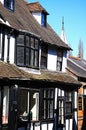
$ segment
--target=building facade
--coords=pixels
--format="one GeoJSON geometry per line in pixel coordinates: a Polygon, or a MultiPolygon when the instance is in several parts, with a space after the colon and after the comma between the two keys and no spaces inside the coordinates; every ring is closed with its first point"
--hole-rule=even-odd
{"type": "Polygon", "coordinates": [[[78,106],[78,130],[82,130],[80,129],[84,130],[86,128],[85,123],[86,119],[85,118],[85,99],[86,91],[85,93],[86,85],[86,69],[85,64],[86,66],[86,61],[84,59],[71,56],[71,57],[68,58],[67,63],[67,68],[66,69],[68,74],[69,74],[77,80],[81,82],[82,86],[78,89],[78,98],[77,102],[78,106]]]}
{"type": "Polygon", "coordinates": [[[37,2],[32,4],[22,0],[0,0],[0,129],[5,130],[46,130],[77,130],[77,91],[81,84],[72,77],[68,75],[65,71],[66,64],[67,60],[67,51],[71,49],[68,45],[64,43],[47,22],[47,18],[48,12],[37,2]]]}

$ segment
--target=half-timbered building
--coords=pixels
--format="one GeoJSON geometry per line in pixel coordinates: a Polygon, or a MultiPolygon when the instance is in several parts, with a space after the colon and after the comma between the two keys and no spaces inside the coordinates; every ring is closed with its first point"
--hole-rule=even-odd
{"type": "Polygon", "coordinates": [[[67,51],[72,49],[66,44],[61,39],[55,32],[47,22],[47,17],[49,14],[38,2],[34,3],[28,3],[24,0],[0,0],[0,129],[5,130],[64,130],[77,130],[77,91],[81,84],[72,77],[68,75],[65,71],[66,64],[67,58],[67,51]]]}

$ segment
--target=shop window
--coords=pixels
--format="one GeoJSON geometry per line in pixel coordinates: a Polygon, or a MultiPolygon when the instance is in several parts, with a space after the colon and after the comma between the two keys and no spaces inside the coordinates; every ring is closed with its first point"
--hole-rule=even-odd
{"type": "Polygon", "coordinates": [[[4,0],[4,6],[9,9],[13,11],[14,11],[14,0],[4,0]]]}
{"type": "Polygon", "coordinates": [[[83,102],[82,99],[83,101],[82,97],[78,97],[78,109],[81,110],[82,110],[82,106],[83,102]]]}
{"type": "Polygon", "coordinates": [[[48,52],[47,46],[43,45],[41,45],[41,68],[43,69],[47,69],[47,50],[48,52]]]}
{"type": "Polygon", "coordinates": [[[6,87],[4,87],[3,92],[3,104],[2,117],[2,124],[7,124],[8,122],[8,117],[9,103],[9,89],[6,85],[6,87]]]}
{"type": "MultiPolygon", "coordinates": [[[[52,89],[45,89],[44,91],[43,89],[42,97],[43,95],[42,100],[42,105],[41,103],[42,107],[41,108],[42,110],[41,115],[42,113],[41,118],[44,120],[49,119],[53,119],[54,117],[54,90],[52,89]]],[[[41,110],[40,109],[40,111],[41,111],[41,110]]]]}
{"type": "Polygon", "coordinates": [[[57,71],[61,71],[62,69],[62,64],[63,56],[63,52],[59,50],[57,52],[57,71]]]}
{"type": "Polygon", "coordinates": [[[25,34],[24,36],[24,34],[20,34],[17,38],[16,40],[17,44],[16,49],[16,64],[20,66],[28,67],[35,68],[39,68],[39,39],[35,37],[30,36],[25,34]]]}
{"type": "Polygon", "coordinates": [[[20,89],[19,92],[19,106],[18,111],[19,109],[19,113],[18,116],[19,114],[19,119],[22,121],[34,120],[38,120],[39,118],[39,92],[35,91],[36,90],[30,91],[32,90],[29,91],[24,89],[20,89]]]}

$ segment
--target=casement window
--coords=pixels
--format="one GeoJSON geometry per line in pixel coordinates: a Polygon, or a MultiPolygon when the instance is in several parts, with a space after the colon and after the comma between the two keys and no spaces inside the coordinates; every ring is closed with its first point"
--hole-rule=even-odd
{"type": "Polygon", "coordinates": [[[42,90],[42,99],[41,106],[42,106],[40,111],[41,111],[40,119],[41,118],[43,120],[49,119],[53,119],[54,117],[54,89],[46,89],[42,90]]]}
{"type": "Polygon", "coordinates": [[[70,118],[72,115],[72,111],[73,113],[72,108],[73,102],[72,104],[73,98],[73,93],[71,92],[65,92],[65,112],[66,118],[70,118]]]}
{"type": "Polygon", "coordinates": [[[80,97],[79,95],[78,100],[78,110],[83,110],[83,97],[80,97]]]}
{"type": "Polygon", "coordinates": [[[36,90],[30,90],[24,89],[20,89],[19,91],[18,100],[19,104],[18,102],[18,108],[19,106],[18,111],[19,109],[18,113],[18,117],[20,121],[28,121],[28,118],[30,120],[34,120],[35,121],[39,119],[39,92],[36,90]]]}
{"type": "Polygon", "coordinates": [[[42,13],[41,16],[42,16],[41,19],[41,25],[44,27],[46,27],[46,22],[47,20],[46,19],[47,17],[45,13],[42,13]]]}
{"type": "Polygon", "coordinates": [[[34,68],[39,68],[39,39],[31,36],[27,35],[20,34],[17,38],[16,43],[17,41],[16,52],[16,64],[20,66],[22,66],[34,68]]]}
{"type": "Polygon", "coordinates": [[[4,6],[12,11],[14,11],[14,0],[4,0],[4,6]]]}
{"type": "Polygon", "coordinates": [[[47,53],[48,51],[47,46],[43,45],[41,45],[41,68],[43,69],[47,69],[47,53]]]}
{"type": "Polygon", "coordinates": [[[61,71],[62,69],[62,64],[63,56],[63,52],[60,50],[58,50],[57,53],[57,71],[61,71]]]}

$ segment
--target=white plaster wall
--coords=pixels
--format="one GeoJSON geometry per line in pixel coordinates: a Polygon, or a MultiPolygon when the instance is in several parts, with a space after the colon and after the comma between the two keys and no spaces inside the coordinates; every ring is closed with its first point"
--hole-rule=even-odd
{"type": "Polygon", "coordinates": [[[55,107],[54,105],[55,109],[57,109],[57,94],[58,88],[55,88],[55,107]]]}
{"type": "Polygon", "coordinates": [[[49,123],[48,126],[48,130],[53,130],[53,123],[49,123]]]}
{"type": "Polygon", "coordinates": [[[4,53],[4,60],[6,63],[7,59],[7,54],[8,46],[7,35],[5,35],[5,40],[4,53]]]}
{"type": "Polygon", "coordinates": [[[1,59],[2,49],[2,32],[0,35],[0,57],[1,59]]]}
{"type": "MultiPolygon", "coordinates": [[[[14,37],[10,37],[9,50],[9,62],[13,64],[14,62],[15,48],[15,38],[14,37]]],[[[5,40],[4,53],[4,61],[7,62],[7,58],[8,48],[8,42],[7,35],[5,35],[5,40]]]]}
{"type": "Polygon", "coordinates": [[[65,130],[73,130],[73,119],[66,119],[66,125],[65,130]]]}
{"type": "Polygon", "coordinates": [[[49,70],[56,71],[56,67],[57,55],[57,51],[55,49],[49,48],[48,53],[48,55],[47,59],[48,57],[47,64],[47,69],[49,70]]]}
{"type": "Polygon", "coordinates": [[[9,54],[9,59],[10,63],[12,63],[13,65],[15,58],[14,60],[15,54],[15,39],[16,38],[12,37],[11,36],[10,41],[9,54]]]}
{"type": "Polygon", "coordinates": [[[38,12],[34,13],[32,13],[32,14],[36,20],[37,20],[40,25],[41,25],[41,12],[36,13],[38,12]]]}
{"type": "Polygon", "coordinates": [[[42,124],[42,130],[47,130],[47,124],[42,124]]]}
{"type": "Polygon", "coordinates": [[[0,0],[1,3],[4,4],[4,0],[0,0]]]}
{"type": "MultiPolygon", "coordinates": [[[[74,102],[74,108],[77,109],[78,107],[77,100],[78,102],[77,96],[77,92],[78,91],[74,92],[74,99],[75,97],[74,102]]],[[[78,114],[77,116],[77,111],[74,112],[75,123],[77,124],[78,121],[77,120],[78,114]]]]}

